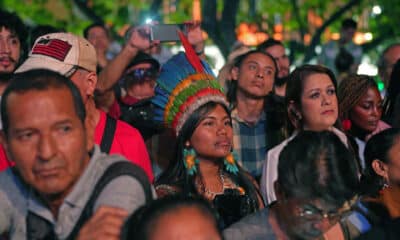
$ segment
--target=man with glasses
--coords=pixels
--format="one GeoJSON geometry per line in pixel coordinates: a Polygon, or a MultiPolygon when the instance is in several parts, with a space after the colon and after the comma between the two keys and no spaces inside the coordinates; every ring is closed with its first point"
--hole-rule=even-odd
{"type": "Polygon", "coordinates": [[[149,55],[143,52],[138,52],[123,72],[122,76],[112,89],[110,89],[102,93],[100,91],[96,96],[96,100],[98,105],[102,106],[104,110],[108,112],[111,117],[125,121],[139,130],[145,140],[150,138],[153,135],[158,132],[157,127],[152,122],[152,114],[153,108],[149,100],[154,94],[155,83],[159,73],[160,65],[157,60],[156,60],[149,55]]]}
{"type": "MultiPolygon", "coordinates": [[[[88,132],[93,138],[94,143],[99,145],[102,151],[110,154],[115,153],[121,154],[129,160],[140,166],[146,172],[151,182],[153,179],[153,174],[148,153],[143,140],[138,131],[122,121],[116,121],[105,113],[96,108],[93,95],[97,82],[96,66],[97,62],[96,52],[93,46],[85,39],[69,33],[53,33],[39,37],[36,41],[30,53],[28,58],[15,72],[23,72],[34,69],[48,69],[59,73],[67,77],[78,87],[84,102],[87,114],[85,122],[88,132]]],[[[136,47],[142,49],[149,47],[149,41],[139,39],[136,47]]],[[[140,38],[137,34],[135,37],[140,38]]]]}

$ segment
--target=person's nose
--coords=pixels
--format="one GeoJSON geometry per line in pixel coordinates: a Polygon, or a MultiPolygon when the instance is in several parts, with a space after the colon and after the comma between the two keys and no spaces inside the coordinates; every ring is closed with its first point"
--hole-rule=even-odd
{"type": "Polygon", "coordinates": [[[0,53],[5,54],[10,54],[11,51],[10,50],[9,44],[3,39],[0,39],[0,53]]]}
{"type": "Polygon", "coordinates": [[[218,127],[217,134],[220,135],[226,135],[227,133],[227,126],[224,124],[220,124],[218,127]]]}
{"type": "Polygon", "coordinates": [[[382,113],[382,111],[380,107],[381,106],[376,105],[374,107],[373,105],[372,111],[372,115],[378,117],[380,117],[381,113],[382,113]]]}
{"type": "Polygon", "coordinates": [[[56,153],[57,146],[56,141],[53,136],[52,136],[48,134],[43,134],[40,138],[39,142],[38,143],[38,154],[41,160],[50,160],[56,153]]]}
{"type": "Polygon", "coordinates": [[[264,78],[264,73],[262,69],[259,69],[256,74],[258,75],[255,75],[259,78],[264,78]]]}
{"type": "Polygon", "coordinates": [[[322,104],[325,105],[330,105],[332,102],[332,96],[326,94],[322,94],[322,104]]]}

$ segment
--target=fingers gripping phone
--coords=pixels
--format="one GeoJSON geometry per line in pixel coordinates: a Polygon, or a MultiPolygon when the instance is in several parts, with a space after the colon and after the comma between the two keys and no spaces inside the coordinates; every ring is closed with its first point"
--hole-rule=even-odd
{"type": "Polygon", "coordinates": [[[178,34],[178,30],[185,32],[185,25],[183,24],[159,24],[151,26],[150,36],[150,40],[158,40],[161,42],[175,42],[180,41],[179,35],[178,34]]]}

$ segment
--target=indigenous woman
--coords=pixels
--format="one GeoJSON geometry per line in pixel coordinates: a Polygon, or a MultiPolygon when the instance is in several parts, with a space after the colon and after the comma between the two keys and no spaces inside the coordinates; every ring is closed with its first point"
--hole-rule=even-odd
{"type": "Polygon", "coordinates": [[[267,154],[267,158],[263,170],[263,174],[261,178],[261,191],[268,204],[273,203],[276,199],[276,195],[274,189],[274,183],[278,176],[277,168],[279,156],[284,146],[295,136],[302,130],[308,130],[319,131],[328,130],[332,131],[347,145],[347,140],[345,134],[333,126],[337,124],[338,112],[338,105],[336,93],[336,80],[333,73],[327,68],[315,65],[305,65],[294,70],[289,77],[286,89],[286,105],[288,121],[288,125],[287,130],[291,137],[287,139],[272,149],[267,154]]]}
{"type": "Polygon", "coordinates": [[[263,207],[263,203],[255,182],[237,163],[237,154],[231,151],[233,138],[231,121],[227,102],[221,88],[213,76],[210,68],[187,49],[188,55],[180,53],[169,60],[162,68],[160,76],[157,81],[156,92],[153,102],[158,108],[156,114],[156,120],[163,121],[165,125],[174,129],[177,137],[177,142],[175,158],[171,160],[168,167],[155,182],[156,190],[159,197],[172,194],[177,194],[201,196],[208,200],[218,212],[220,219],[220,224],[225,227],[245,216],[263,207]]]}
{"type": "Polygon", "coordinates": [[[390,127],[389,125],[380,120],[382,115],[382,100],[377,85],[372,77],[365,75],[351,75],[343,80],[339,87],[338,94],[340,114],[340,118],[343,123],[343,127],[346,133],[350,136],[351,142],[360,160],[360,165],[361,169],[365,169],[365,163],[363,155],[366,141],[373,135],[385,129],[390,127]]]}

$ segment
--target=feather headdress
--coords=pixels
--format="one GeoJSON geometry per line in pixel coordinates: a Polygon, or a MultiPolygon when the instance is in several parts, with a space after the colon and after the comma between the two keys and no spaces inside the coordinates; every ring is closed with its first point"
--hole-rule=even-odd
{"type": "Polygon", "coordinates": [[[153,103],[156,107],[154,121],[163,122],[166,126],[174,129],[177,136],[183,125],[192,113],[201,106],[209,102],[217,102],[222,104],[228,106],[225,96],[221,87],[215,78],[211,69],[206,62],[200,60],[184,35],[180,31],[179,33],[182,43],[185,49],[185,53],[181,52],[171,58],[162,66],[160,75],[157,80],[157,84],[155,88],[155,95],[152,100],[153,103]]]}

